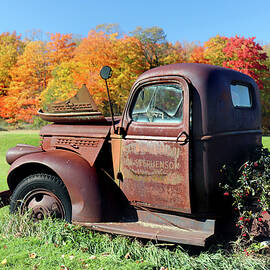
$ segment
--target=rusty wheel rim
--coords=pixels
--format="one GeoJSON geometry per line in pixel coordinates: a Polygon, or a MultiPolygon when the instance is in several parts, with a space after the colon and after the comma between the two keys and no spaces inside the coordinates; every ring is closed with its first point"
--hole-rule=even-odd
{"type": "Polygon", "coordinates": [[[24,213],[29,210],[31,211],[31,218],[36,221],[41,220],[42,220],[46,217],[48,217],[64,219],[64,208],[62,203],[57,196],[51,192],[46,190],[34,190],[27,194],[23,200],[23,203],[21,209],[21,213],[24,213]]]}

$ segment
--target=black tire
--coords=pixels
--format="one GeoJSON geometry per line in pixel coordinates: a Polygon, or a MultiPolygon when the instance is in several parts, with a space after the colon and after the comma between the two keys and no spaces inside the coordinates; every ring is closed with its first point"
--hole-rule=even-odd
{"type": "Polygon", "coordinates": [[[13,193],[11,197],[10,204],[10,212],[13,213],[17,212],[19,210],[21,214],[30,209],[32,209],[32,217],[35,219],[42,219],[46,216],[51,216],[63,219],[71,223],[72,214],[72,210],[70,198],[67,190],[64,184],[60,178],[56,176],[41,173],[28,176],[18,184],[13,193]]]}

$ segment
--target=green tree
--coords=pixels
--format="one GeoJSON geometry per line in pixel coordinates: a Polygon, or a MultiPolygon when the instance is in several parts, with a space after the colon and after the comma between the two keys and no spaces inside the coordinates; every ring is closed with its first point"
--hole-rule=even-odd
{"type": "Polygon", "coordinates": [[[204,58],[209,62],[207,63],[214,65],[223,66],[223,64],[227,59],[224,50],[228,41],[228,38],[226,37],[220,36],[218,35],[214,37],[209,39],[208,41],[204,43],[204,55],[203,53],[204,58]]]}
{"type": "Polygon", "coordinates": [[[155,26],[150,28],[143,29],[142,27],[138,26],[131,34],[140,40],[141,44],[140,44],[144,57],[144,61],[148,64],[150,69],[161,65],[164,64],[164,60],[168,56],[169,52],[168,47],[169,49],[169,44],[166,39],[166,35],[163,29],[159,27],[155,26]]]}
{"type": "Polygon", "coordinates": [[[51,74],[52,77],[48,84],[47,88],[42,92],[40,97],[41,99],[41,103],[43,108],[46,109],[48,104],[50,104],[56,101],[63,101],[73,96],[80,89],[75,85],[73,74],[76,69],[78,69],[78,65],[77,63],[73,61],[68,61],[70,62],[63,62],[59,65],[55,67],[51,74]]]}

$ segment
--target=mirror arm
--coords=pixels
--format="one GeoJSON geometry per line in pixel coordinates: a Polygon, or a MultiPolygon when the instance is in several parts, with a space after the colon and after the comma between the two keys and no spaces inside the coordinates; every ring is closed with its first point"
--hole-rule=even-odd
{"type": "Polygon", "coordinates": [[[112,120],[112,124],[114,132],[115,133],[116,133],[114,117],[112,103],[110,97],[110,96],[107,80],[108,79],[112,76],[112,71],[111,67],[107,66],[103,66],[103,67],[100,72],[100,74],[101,78],[105,80],[107,92],[110,108],[111,116],[112,120]]]}
{"type": "Polygon", "coordinates": [[[106,78],[105,81],[107,92],[108,97],[109,101],[110,109],[111,114],[112,122],[114,133],[116,133],[114,118],[114,116],[112,104],[110,97],[108,85],[106,78]]]}

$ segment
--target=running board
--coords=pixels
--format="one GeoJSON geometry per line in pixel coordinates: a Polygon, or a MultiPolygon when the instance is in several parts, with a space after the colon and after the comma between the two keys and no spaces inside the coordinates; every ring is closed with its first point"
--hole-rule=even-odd
{"type": "Polygon", "coordinates": [[[207,219],[205,220],[198,220],[189,218],[157,213],[153,217],[153,214],[145,211],[138,211],[138,221],[111,222],[97,223],[75,222],[73,223],[82,225],[94,230],[136,237],[149,239],[157,241],[162,241],[192,245],[199,246],[205,246],[206,242],[214,233],[215,221],[207,219]]]}

